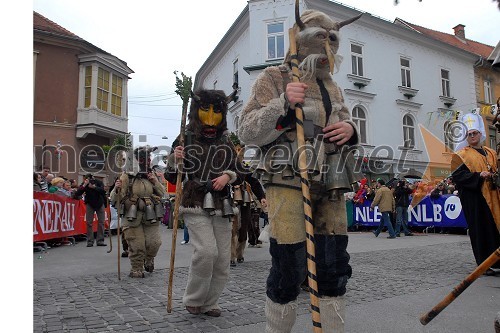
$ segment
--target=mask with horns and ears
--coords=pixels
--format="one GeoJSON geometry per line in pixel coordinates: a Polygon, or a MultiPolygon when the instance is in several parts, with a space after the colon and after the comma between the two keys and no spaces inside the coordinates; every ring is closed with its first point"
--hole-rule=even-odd
{"type": "Polygon", "coordinates": [[[157,147],[152,147],[148,145],[145,146],[137,147],[134,151],[134,156],[138,162],[140,172],[143,173],[150,171],[151,171],[151,152],[157,151],[157,147]]]}
{"type": "Polygon", "coordinates": [[[234,90],[232,94],[228,96],[221,90],[208,90],[202,89],[195,92],[196,93],[190,92],[192,97],[189,115],[188,113],[189,123],[188,128],[197,136],[201,136],[208,139],[212,139],[222,136],[223,132],[227,130],[227,125],[226,116],[229,103],[234,100],[237,92],[237,85],[233,85],[234,90]]]}
{"type": "MultiPolygon", "coordinates": [[[[299,12],[298,0],[295,2],[295,18],[296,22],[293,27],[296,38],[299,68],[307,73],[315,73],[316,69],[325,72],[333,73],[335,60],[339,45],[339,32],[340,28],[353,22],[360,18],[362,14],[340,22],[333,21],[329,16],[322,12],[315,10],[305,10],[301,16],[299,12]]],[[[290,63],[292,59],[288,51],[284,63],[290,63]]]]}

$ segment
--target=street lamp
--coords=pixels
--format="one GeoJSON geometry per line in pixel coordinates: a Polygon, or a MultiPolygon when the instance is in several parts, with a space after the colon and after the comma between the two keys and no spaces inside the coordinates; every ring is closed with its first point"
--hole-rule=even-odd
{"type": "Polygon", "coordinates": [[[163,136],[162,139],[168,139],[168,137],[167,136],[163,136]]]}

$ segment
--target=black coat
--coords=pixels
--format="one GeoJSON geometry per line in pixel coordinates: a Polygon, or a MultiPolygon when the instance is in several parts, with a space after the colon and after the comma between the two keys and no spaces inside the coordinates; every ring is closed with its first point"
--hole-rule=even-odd
{"type": "Polygon", "coordinates": [[[93,179],[95,182],[96,188],[91,188],[87,186],[80,186],[76,192],[75,191],[74,197],[78,198],[85,192],[85,197],[84,199],[86,204],[89,204],[92,208],[96,210],[100,209],[104,204],[105,208],[107,205],[106,194],[103,183],[97,179],[93,179]]]}

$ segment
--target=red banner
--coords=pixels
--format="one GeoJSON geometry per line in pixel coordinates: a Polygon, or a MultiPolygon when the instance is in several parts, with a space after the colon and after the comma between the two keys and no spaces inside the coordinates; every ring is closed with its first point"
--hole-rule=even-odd
{"type": "MultiPolygon", "coordinates": [[[[83,200],[77,200],[57,195],[44,192],[33,192],[33,242],[79,235],[81,234],[86,235],[86,206],[83,200]]],[[[105,229],[109,227],[110,210],[109,205],[105,210],[105,229]]],[[[93,226],[93,230],[97,231],[98,224],[97,217],[94,213],[93,226]]]]}

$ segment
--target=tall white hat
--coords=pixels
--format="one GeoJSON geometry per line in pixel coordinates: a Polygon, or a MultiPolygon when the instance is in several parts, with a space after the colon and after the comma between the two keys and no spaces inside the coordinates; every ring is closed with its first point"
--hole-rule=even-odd
{"type": "Polygon", "coordinates": [[[460,137],[463,140],[459,142],[455,148],[455,152],[467,146],[468,145],[467,140],[467,133],[472,130],[476,130],[481,133],[481,137],[480,142],[484,142],[486,139],[486,132],[483,119],[475,109],[473,112],[465,114],[461,116],[460,121],[463,125],[462,129],[462,133],[460,133],[460,137]]]}

